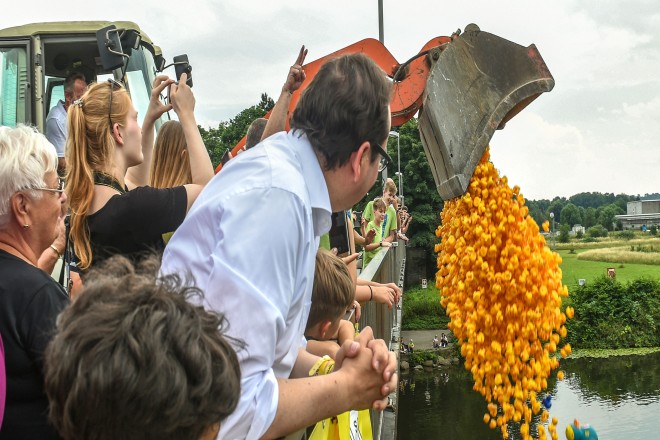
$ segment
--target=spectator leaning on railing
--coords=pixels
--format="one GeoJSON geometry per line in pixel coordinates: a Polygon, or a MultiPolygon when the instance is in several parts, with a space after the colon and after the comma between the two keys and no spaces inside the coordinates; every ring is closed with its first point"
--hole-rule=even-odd
{"type": "Polygon", "coordinates": [[[163,257],[162,274],[188,271],[205,294],[205,305],[224,314],[230,323],[228,334],[245,339],[247,349],[238,353],[242,376],[240,403],[221,427],[220,438],[243,439],[278,438],[350,409],[386,408],[388,393],[396,388],[396,359],[382,340],[374,340],[370,329],[364,329],[355,342],[345,344],[337,354],[337,369],[329,375],[308,377],[310,370],[319,358],[305,352],[303,337],[310,306],[315,257],[320,236],[330,229],[332,213],[350,208],[364,196],[376,180],[381,160],[388,157],[380,145],[386,143],[390,127],[390,102],[391,85],[384,72],[363,54],[353,54],[334,59],[323,65],[299,101],[291,121],[292,131],[277,133],[263,140],[258,146],[228,162],[206,187],[169,243],[163,257]],[[254,217],[268,222],[261,228],[254,228],[254,217]]]}
{"type": "Polygon", "coordinates": [[[369,221],[366,227],[366,231],[375,231],[374,239],[372,243],[364,246],[363,268],[367,266],[377,253],[382,247],[390,247],[392,243],[384,240],[383,231],[384,233],[386,227],[385,223],[385,219],[387,208],[383,199],[378,196],[372,203],[373,220],[369,221]]]}

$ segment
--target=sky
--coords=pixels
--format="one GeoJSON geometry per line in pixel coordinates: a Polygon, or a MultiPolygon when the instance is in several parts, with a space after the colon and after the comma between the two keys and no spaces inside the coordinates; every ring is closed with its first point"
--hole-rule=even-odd
{"type": "MultiPolygon", "coordinates": [[[[529,199],[567,197],[584,191],[636,195],[660,192],[660,4],[655,0],[557,0],[550,2],[526,0],[442,2],[421,0],[402,2],[384,0],[384,44],[400,63],[417,54],[426,42],[476,23],[481,29],[525,46],[535,44],[556,81],[552,92],[543,94],[493,136],[490,157],[499,171],[529,199]]],[[[42,21],[95,20],[127,20],[136,22],[162,50],[167,60],[186,52],[192,65],[198,124],[208,129],[235,116],[240,111],[257,103],[264,91],[276,100],[289,68],[303,43],[309,48],[308,63],[365,38],[379,38],[378,0],[347,0],[291,2],[255,0],[193,0],[186,2],[139,0],[85,3],[85,7],[66,7],[50,0],[35,0],[29,8],[5,8],[0,16],[0,28],[42,21]]]]}

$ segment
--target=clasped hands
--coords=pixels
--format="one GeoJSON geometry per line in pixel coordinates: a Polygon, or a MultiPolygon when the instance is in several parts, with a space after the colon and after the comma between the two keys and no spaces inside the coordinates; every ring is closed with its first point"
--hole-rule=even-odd
{"type": "Polygon", "coordinates": [[[351,408],[358,410],[370,408],[381,411],[387,407],[388,395],[396,389],[398,378],[396,371],[396,358],[394,353],[390,351],[382,339],[374,339],[373,332],[370,327],[365,327],[354,341],[346,341],[337,352],[335,359],[335,372],[342,374],[346,374],[353,385],[351,408]]]}

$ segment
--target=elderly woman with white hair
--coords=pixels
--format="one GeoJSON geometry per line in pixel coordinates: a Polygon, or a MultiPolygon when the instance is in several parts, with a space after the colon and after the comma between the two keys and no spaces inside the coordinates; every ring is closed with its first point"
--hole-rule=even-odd
{"type": "Polygon", "coordinates": [[[0,127],[0,331],[5,351],[6,383],[6,398],[4,419],[0,431],[0,439],[58,439],[57,431],[47,421],[48,401],[43,389],[43,353],[54,331],[57,316],[69,302],[66,292],[49,274],[38,268],[38,260],[57,238],[66,203],[66,196],[57,173],[57,154],[55,148],[34,128],[20,125],[16,128],[0,127]]]}

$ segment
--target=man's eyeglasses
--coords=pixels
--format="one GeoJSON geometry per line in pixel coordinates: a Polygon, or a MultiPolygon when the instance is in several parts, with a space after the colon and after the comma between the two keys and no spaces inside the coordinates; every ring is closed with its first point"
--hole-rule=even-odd
{"type": "Polygon", "coordinates": [[[53,192],[60,194],[64,192],[64,188],[65,184],[64,180],[60,179],[58,179],[58,184],[57,188],[50,188],[46,187],[34,188],[36,190],[46,191],[53,192]]]}
{"type": "Polygon", "coordinates": [[[371,143],[375,150],[379,153],[381,157],[378,169],[378,172],[382,172],[392,160],[392,159],[389,155],[379,144],[375,143],[371,143]]]}
{"type": "Polygon", "coordinates": [[[113,125],[111,117],[112,111],[112,104],[113,92],[122,88],[122,87],[121,83],[120,83],[115,80],[111,78],[110,77],[107,81],[110,86],[109,106],[108,115],[109,122],[111,130],[112,130],[112,125],[113,125]]]}

